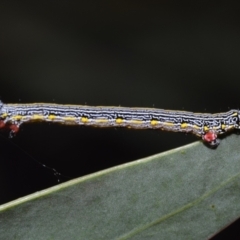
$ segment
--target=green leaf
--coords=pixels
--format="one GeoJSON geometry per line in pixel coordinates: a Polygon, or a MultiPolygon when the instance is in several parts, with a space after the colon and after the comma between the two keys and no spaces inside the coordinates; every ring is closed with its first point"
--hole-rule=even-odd
{"type": "Polygon", "coordinates": [[[179,239],[206,239],[240,216],[240,137],[233,134],[223,140],[217,150],[209,149],[200,142],[196,143],[146,158],[73,180],[0,206],[0,233],[1,239],[95,239],[179,239]]]}

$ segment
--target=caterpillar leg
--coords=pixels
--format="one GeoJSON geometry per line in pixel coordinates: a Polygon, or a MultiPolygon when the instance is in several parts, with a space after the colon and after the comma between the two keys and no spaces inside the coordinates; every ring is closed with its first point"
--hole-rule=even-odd
{"type": "Polygon", "coordinates": [[[12,125],[9,125],[10,133],[9,134],[9,138],[10,138],[14,137],[19,130],[19,125],[14,124],[10,124],[12,125]]]}
{"type": "Polygon", "coordinates": [[[9,137],[11,138],[16,135],[16,134],[19,130],[19,124],[7,124],[2,120],[0,120],[0,129],[3,128],[1,129],[6,129],[10,130],[9,137]]]}
{"type": "Polygon", "coordinates": [[[203,141],[210,145],[212,147],[216,147],[220,144],[220,140],[219,140],[216,132],[214,131],[209,131],[207,132],[203,135],[202,136],[203,141]]]}

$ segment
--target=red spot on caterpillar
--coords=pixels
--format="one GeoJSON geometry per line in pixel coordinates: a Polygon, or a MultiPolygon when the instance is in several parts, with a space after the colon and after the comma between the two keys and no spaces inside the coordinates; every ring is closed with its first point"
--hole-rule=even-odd
{"type": "Polygon", "coordinates": [[[4,128],[6,126],[4,122],[5,121],[0,120],[0,128],[4,128]]]}
{"type": "Polygon", "coordinates": [[[217,139],[217,135],[214,131],[210,131],[208,132],[202,136],[202,139],[207,142],[213,142],[217,139]]]}
{"type": "Polygon", "coordinates": [[[17,125],[13,124],[12,123],[9,127],[13,133],[17,133],[19,131],[19,127],[17,125]]]}
{"type": "Polygon", "coordinates": [[[7,125],[4,121],[0,120],[0,129],[10,129],[10,135],[8,136],[13,137],[19,130],[19,126],[15,124],[8,124],[7,122],[7,125]]]}

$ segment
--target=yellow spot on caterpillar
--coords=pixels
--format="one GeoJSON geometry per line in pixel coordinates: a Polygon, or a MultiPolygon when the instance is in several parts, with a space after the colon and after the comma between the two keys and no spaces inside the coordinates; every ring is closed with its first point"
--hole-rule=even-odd
{"type": "Polygon", "coordinates": [[[49,120],[53,120],[57,117],[54,115],[49,115],[48,118],[49,120]]]}
{"type": "Polygon", "coordinates": [[[96,119],[96,122],[101,123],[107,123],[108,121],[108,119],[96,119]]]}
{"type": "Polygon", "coordinates": [[[182,123],[181,126],[181,128],[186,128],[190,125],[187,123],[182,123]]]}
{"type": "Polygon", "coordinates": [[[66,121],[76,121],[76,117],[75,117],[66,116],[62,118],[66,121]]]}
{"type": "Polygon", "coordinates": [[[222,129],[225,129],[226,127],[225,123],[224,125],[223,123],[221,126],[222,129]]]}
{"type": "Polygon", "coordinates": [[[157,120],[151,120],[150,124],[151,122],[151,125],[155,125],[159,124],[159,121],[157,120]]]}
{"type": "Polygon", "coordinates": [[[120,124],[123,123],[123,119],[121,118],[117,118],[116,121],[116,123],[120,124]]]}
{"type": "Polygon", "coordinates": [[[200,127],[196,125],[191,126],[195,129],[200,129],[200,127]]]}
{"type": "Polygon", "coordinates": [[[18,115],[16,115],[12,117],[12,119],[17,121],[22,119],[24,116],[18,115]]]}
{"type": "Polygon", "coordinates": [[[236,112],[231,115],[233,116],[238,116],[238,113],[236,112]]]}
{"type": "Polygon", "coordinates": [[[83,123],[86,123],[90,120],[86,117],[82,117],[81,120],[83,123]]]}
{"type": "Polygon", "coordinates": [[[208,131],[209,129],[209,127],[205,126],[204,127],[204,131],[208,131]]]}
{"type": "Polygon", "coordinates": [[[9,114],[5,113],[1,115],[1,118],[4,118],[8,116],[8,115],[9,114]]]}
{"type": "Polygon", "coordinates": [[[43,117],[45,116],[36,114],[32,116],[32,119],[35,120],[42,120],[45,118],[43,117]]]}

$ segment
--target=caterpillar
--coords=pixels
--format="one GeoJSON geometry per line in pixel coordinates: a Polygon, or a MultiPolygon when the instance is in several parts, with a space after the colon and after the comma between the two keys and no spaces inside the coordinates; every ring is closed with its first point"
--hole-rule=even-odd
{"type": "Polygon", "coordinates": [[[21,124],[29,122],[41,121],[61,123],[61,124],[82,125],[98,127],[124,127],[138,129],[157,129],[178,132],[192,133],[201,138],[205,142],[211,146],[216,146],[220,143],[218,136],[233,129],[240,129],[239,110],[231,110],[227,112],[211,114],[212,113],[198,113],[150,108],[134,108],[126,107],[71,105],[47,103],[36,103],[24,104],[20,103],[14,104],[5,104],[0,101],[0,128],[8,127],[12,133],[17,133],[21,124]]]}

